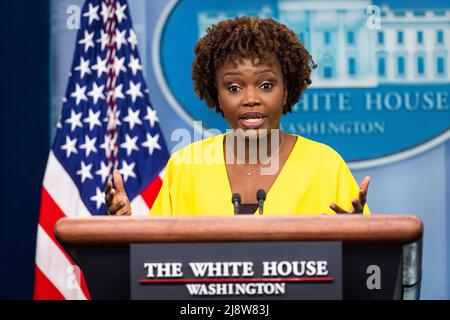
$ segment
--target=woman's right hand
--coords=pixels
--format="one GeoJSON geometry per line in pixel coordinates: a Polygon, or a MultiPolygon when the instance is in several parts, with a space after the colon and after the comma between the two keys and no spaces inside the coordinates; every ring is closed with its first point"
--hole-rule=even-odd
{"type": "Polygon", "coordinates": [[[128,198],[124,189],[123,181],[120,173],[116,168],[113,172],[114,188],[111,179],[107,183],[105,190],[105,201],[107,209],[108,214],[111,215],[123,216],[124,215],[131,215],[132,212],[130,202],[128,198]]]}

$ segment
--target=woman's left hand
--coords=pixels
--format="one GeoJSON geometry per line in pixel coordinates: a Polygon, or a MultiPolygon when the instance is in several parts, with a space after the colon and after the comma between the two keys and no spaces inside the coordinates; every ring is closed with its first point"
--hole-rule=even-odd
{"type": "Polygon", "coordinates": [[[352,209],[349,211],[347,211],[338,206],[337,204],[333,203],[329,207],[338,214],[361,214],[363,213],[363,209],[366,203],[367,195],[367,193],[371,178],[370,176],[366,176],[362,182],[360,186],[359,197],[358,199],[353,199],[352,204],[352,209]]]}

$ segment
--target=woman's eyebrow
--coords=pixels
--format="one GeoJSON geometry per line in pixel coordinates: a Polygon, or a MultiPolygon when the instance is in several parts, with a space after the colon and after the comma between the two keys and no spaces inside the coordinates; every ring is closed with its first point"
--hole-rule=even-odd
{"type": "Polygon", "coordinates": [[[269,72],[275,74],[273,75],[277,75],[276,72],[275,72],[271,69],[266,69],[262,70],[259,70],[254,73],[257,74],[267,73],[269,72]]]}
{"type": "MultiPolygon", "coordinates": [[[[273,75],[278,75],[271,69],[262,69],[264,70],[259,70],[255,71],[255,74],[259,75],[257,74],[270,73],[268,72],[275,74],[273,75]]],[[[229,75],[237,75],[242,76],[242,73],[238,71],[230,71],[223,74],[222,79],[229,75]]]]}
{"type": "Polygon", "coordinates": [[[234,72],[230,71],[225,73],[224,74],[222,77],[222,79],[227,76],[230,75],[242,75],[242,73],[237,71],[234,72]]]}

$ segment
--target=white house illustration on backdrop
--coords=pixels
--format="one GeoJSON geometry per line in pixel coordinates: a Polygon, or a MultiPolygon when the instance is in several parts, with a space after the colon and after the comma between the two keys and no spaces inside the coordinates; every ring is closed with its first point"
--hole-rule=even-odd
{"type": "MultiPolygon", "coordinates": [[[[381,28],[372,30],[367,27],[366,22],[370,14],[366,10],[372,3],[366,0],[349,0],[345,1],[331,0],[278,0],[278,20],[293,29],[299,36],[318,65],[318,69],[313,76],[313,88],[350,87],[377,87],[381,84],[450,83],[449,53],[450,49],[450,9],[428,10],[391,10],[387,5],[381,6],[381,28]]],[[[272,9],[268,6],[262,6],[259,11],[250,12],[236,11],[201,11],[198,16],[199,37],[203,36],[207,27],[224,19],[245,15],[265,17],[275,17],[272,9]]]]}

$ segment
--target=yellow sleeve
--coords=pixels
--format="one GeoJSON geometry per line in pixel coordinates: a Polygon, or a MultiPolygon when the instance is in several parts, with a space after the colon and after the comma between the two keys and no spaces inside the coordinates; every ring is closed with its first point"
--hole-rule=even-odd
{"type": "Polygon", "coordinates": [[[171,193],[170,189],[173,172],[173,165],[172,158],[170,158],[167,164],[166,169],[164,175],[163,182],[157,197],[150,211],[150,216],[172,216],[172,206],[171,193]]]}
{"type": "MultiPolygon", "coordinates": [[[[358,199],[359,193],[359,185],[355,180],[350,170],[344,160],[342,160],[339,166],[338,179],[337,191],[336,198],[336,204],[342,208],[349,211],[352,207],[352,199],[358,199]]],[[[366,215],[370,214],[370,210],[366,202],[362,213],[366,215]]]]}

